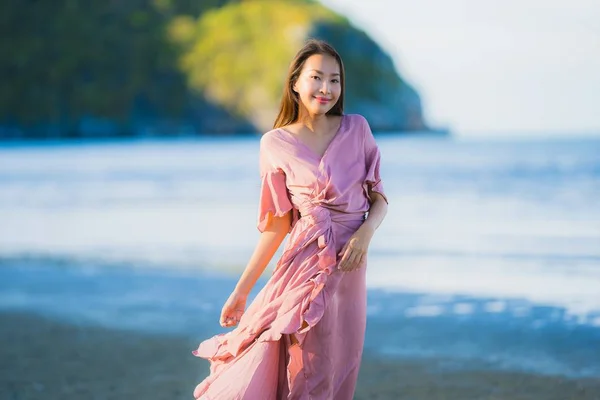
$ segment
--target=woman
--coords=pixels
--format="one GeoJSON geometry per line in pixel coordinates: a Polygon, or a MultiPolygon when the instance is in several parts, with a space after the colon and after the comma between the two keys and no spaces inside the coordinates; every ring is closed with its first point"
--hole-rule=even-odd
{"type": "Polygon", "coordinates": [[[342,60],[336,51],[324,41],[310,40],[298,53],[290,66],[279,113],[273,129],[265,134],[260,140],[260,171],[262,182],[258,221],[261,236],[254,252],[236,287],[222,309],[220,324],[225,327],[237,326],[233,331],[203,341],[193,354],[211,361],[211,374],[194,390],[194,397],[207,400],[273,400],[278,399],[351,400],[354,393],[362,354],[366,321],[366,291],[365,280],[367,248],[375,231],[387,213],[387,203],[379,173],[380,154],[367,122],[361,115],[343,115],[344,91],[344,72],[342,60]],[[270,279],[244,312],[248,294],[288,232],[290,236],[270,279]]]}

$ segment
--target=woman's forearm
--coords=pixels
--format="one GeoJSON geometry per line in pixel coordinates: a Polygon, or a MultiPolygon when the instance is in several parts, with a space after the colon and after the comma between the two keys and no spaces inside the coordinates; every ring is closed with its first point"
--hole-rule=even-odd
{"type": "Polygon", "coordinates": [[[363,226],[373,232],[378,228],[387,214],[388,204],[383,196],[376,192],[372,192],[372,202],[368,214],[367,218],[361,227],[363,226]]]}
{"type": "Polygon", "coordinates": [[[291,212],[288,212],[284,217],[270,217],[267,225],[265,229],[261,234],[259,240],[249,261],[236,286],[235,291],[242,295],[247,296],[252,289],[259,278],[262,274],[289,231],[291,220],[291,212]]]}

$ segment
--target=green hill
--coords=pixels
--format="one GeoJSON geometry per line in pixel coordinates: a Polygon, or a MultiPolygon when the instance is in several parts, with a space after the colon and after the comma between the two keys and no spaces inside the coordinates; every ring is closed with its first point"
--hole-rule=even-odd
{"type": "Polygon", "coordinates": [[[222,1],[162,0],[121,2],[60,0],[53,2],[18,2],[14,0],[0,4],[0,23],[7,39],[0,43],[0,138],[19,137],[29,138],[175,134],[180,133],[221,134],[263,132],[272,125],[287,68],[293,56],[307,37],[319,37],[332,43],[343,57],[347,74],[347,112],[359,112],[366,115],[375,130],[424,129],[419,96],[397,73],[391,59],[366,34],[350,25],[346,19],[313,1],[222,1]]]}

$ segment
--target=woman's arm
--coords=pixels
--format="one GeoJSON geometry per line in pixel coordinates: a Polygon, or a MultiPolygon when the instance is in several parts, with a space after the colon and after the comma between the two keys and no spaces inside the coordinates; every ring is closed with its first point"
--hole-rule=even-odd
{"type": "Polygon", "coordinates": [[[277,217],[269,214],[267,225],[261,235],[253,253],[247,265],[234,290],[238,295],[247,297],[250,292],[270,261],[289,231],[292,220],[292,210],[281,217],[277,217]]]}
{"type": "Polygon", "coordinates": [[[371,191],[369,194],[370,196],[370,202],[371,204],[369,209],[367,218],[361,226],[361,228],[370,230],[373,232],[378,228],[387,214],[388,204],[384,197],[378,192],[371,191]]]}
{"type": "Polygon", "coordinates": [[[351,237],[339,253],[342,258],[339,263],[338,268],[343,271],[350,271],[354,270],[360,266],[366,256],[370,242],[376,230],[383,220],[387,213],[388,204],[384,196],[377,192],[369,191],[370,205],[367,218],[363,223],[351,237]]]}

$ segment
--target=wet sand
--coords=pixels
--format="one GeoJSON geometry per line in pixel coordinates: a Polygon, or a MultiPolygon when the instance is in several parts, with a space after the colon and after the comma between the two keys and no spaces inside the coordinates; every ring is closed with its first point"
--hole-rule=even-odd
{"type": "MultiPolygon", "coordinates": [[[[208,373],[208,362],[191,356],[191,351],[207,333],[197,332],[198,340],[177,336],[145,334],[137,332],[69,324],[30,314],[16,313],[0,313],[0,400],[135,399],[160,400],[192,399],[192,388],[208,373]]],[[[478,399],[543,400],[600,399],[600,378],[571,379],[557,376],[547,376],[518,372],[499,371],[486,368],[451,368],[452,360],[393,360],[377,358],[365,353],[360,375],[355,400],[403,399],[446,400],[478,399]]]]}

